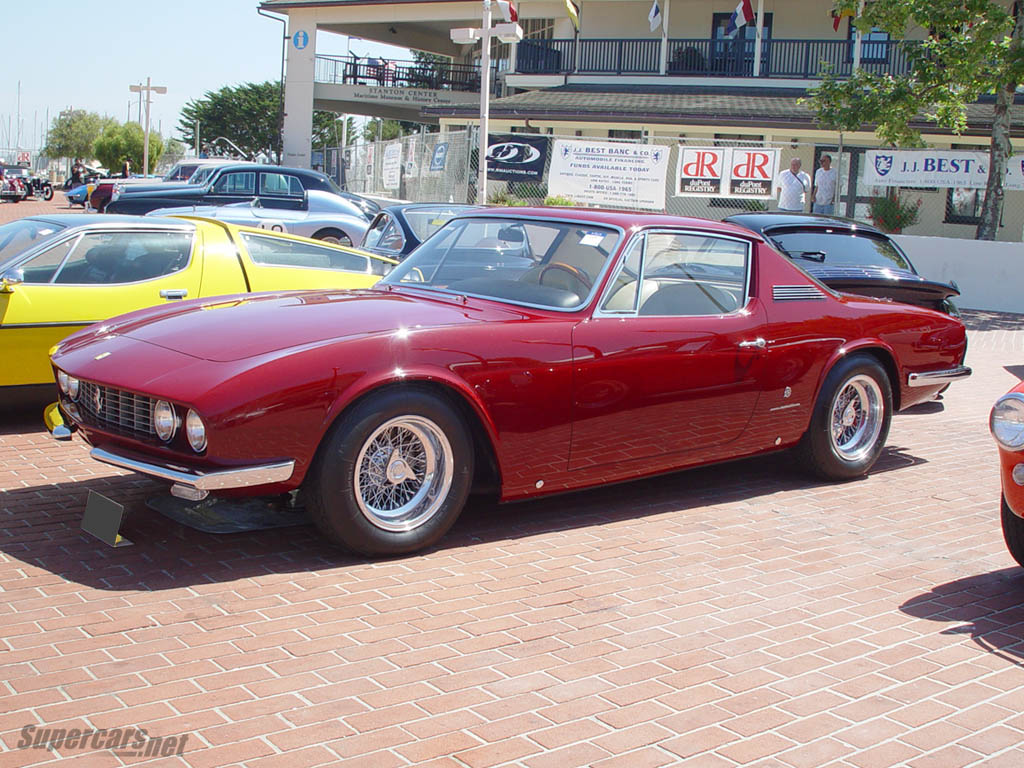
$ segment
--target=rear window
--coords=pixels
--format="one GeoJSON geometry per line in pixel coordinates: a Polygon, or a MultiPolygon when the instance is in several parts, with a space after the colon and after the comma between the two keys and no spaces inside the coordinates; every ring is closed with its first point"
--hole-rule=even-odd
{"type": "Polygon", "coordinates": [[[913,271],[909,263],[898,248],[888,239],[872,234],[842,230],[795,230],[782,232],[772,231],[765,235],[793,259],[805,259],[831,266],[868,266],[894,268],[913,271]]]}

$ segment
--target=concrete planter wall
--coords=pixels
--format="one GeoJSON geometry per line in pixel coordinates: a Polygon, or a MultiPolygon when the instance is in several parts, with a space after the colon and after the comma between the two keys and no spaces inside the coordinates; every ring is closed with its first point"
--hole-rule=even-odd
{"type": "Polygon", "coordinates": [[[1024,313],[1024,242],[996,242],[909,235],[899,235],[894,238],[908,255],[919,273],[926,277],[944,281],[955,281],[962,292],[956,303],[962,308],[1016,313],[1024,313]]]}

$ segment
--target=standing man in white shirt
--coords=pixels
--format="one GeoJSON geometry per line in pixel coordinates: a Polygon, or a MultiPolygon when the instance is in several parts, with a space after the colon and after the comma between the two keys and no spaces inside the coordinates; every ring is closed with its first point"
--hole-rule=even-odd
{"type": "Polygon", "coordinates": [[[815,171],[812,199],[812,209],[813,213],[832,215],[834,211],[834,198],[837,180],[837,170],[831,167],[831,155],[823,154],[820,160],[820,167],[815,171]]]}
{"type": "Polygon", "coordinates": [[[778,207],[779,211],[796,212],[802,212],[806,210],[806,202],[807,196],[811,189],[811,179],[806,173],[800,170],[802,164],[800,158],[792,158],[789,169],[780,173],[776,182],[776,190],[779,202],[778,207]]]}

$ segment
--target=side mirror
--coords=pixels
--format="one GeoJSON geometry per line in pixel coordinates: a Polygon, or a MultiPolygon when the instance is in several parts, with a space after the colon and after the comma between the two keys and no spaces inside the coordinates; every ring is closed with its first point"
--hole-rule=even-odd
{"type": "Polygon", "coordinates": [[[24,276],[22,270],[18,269],[12,269],[0,276],[0,293],[12,293],[14,286],[24,282],[24,276]]]}

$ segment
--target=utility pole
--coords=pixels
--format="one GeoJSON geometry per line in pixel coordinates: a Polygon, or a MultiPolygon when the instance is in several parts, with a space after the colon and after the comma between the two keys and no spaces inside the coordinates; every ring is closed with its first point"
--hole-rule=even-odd
{"type": "Polygon", "coordinates": [[[151,79],[147,77],[146,86],[129,86],[131,92],[139,92],[140,96],[140,104],[142,99],[142,92],[145,91],[145,110],[143,175],[148,175],[149,171],[148,161],[149,153],[150,117],[151,95],[154,92],[161,94],[167,94],[167,88],[163,86],[155,86],[151,85],[151,79]]]}

